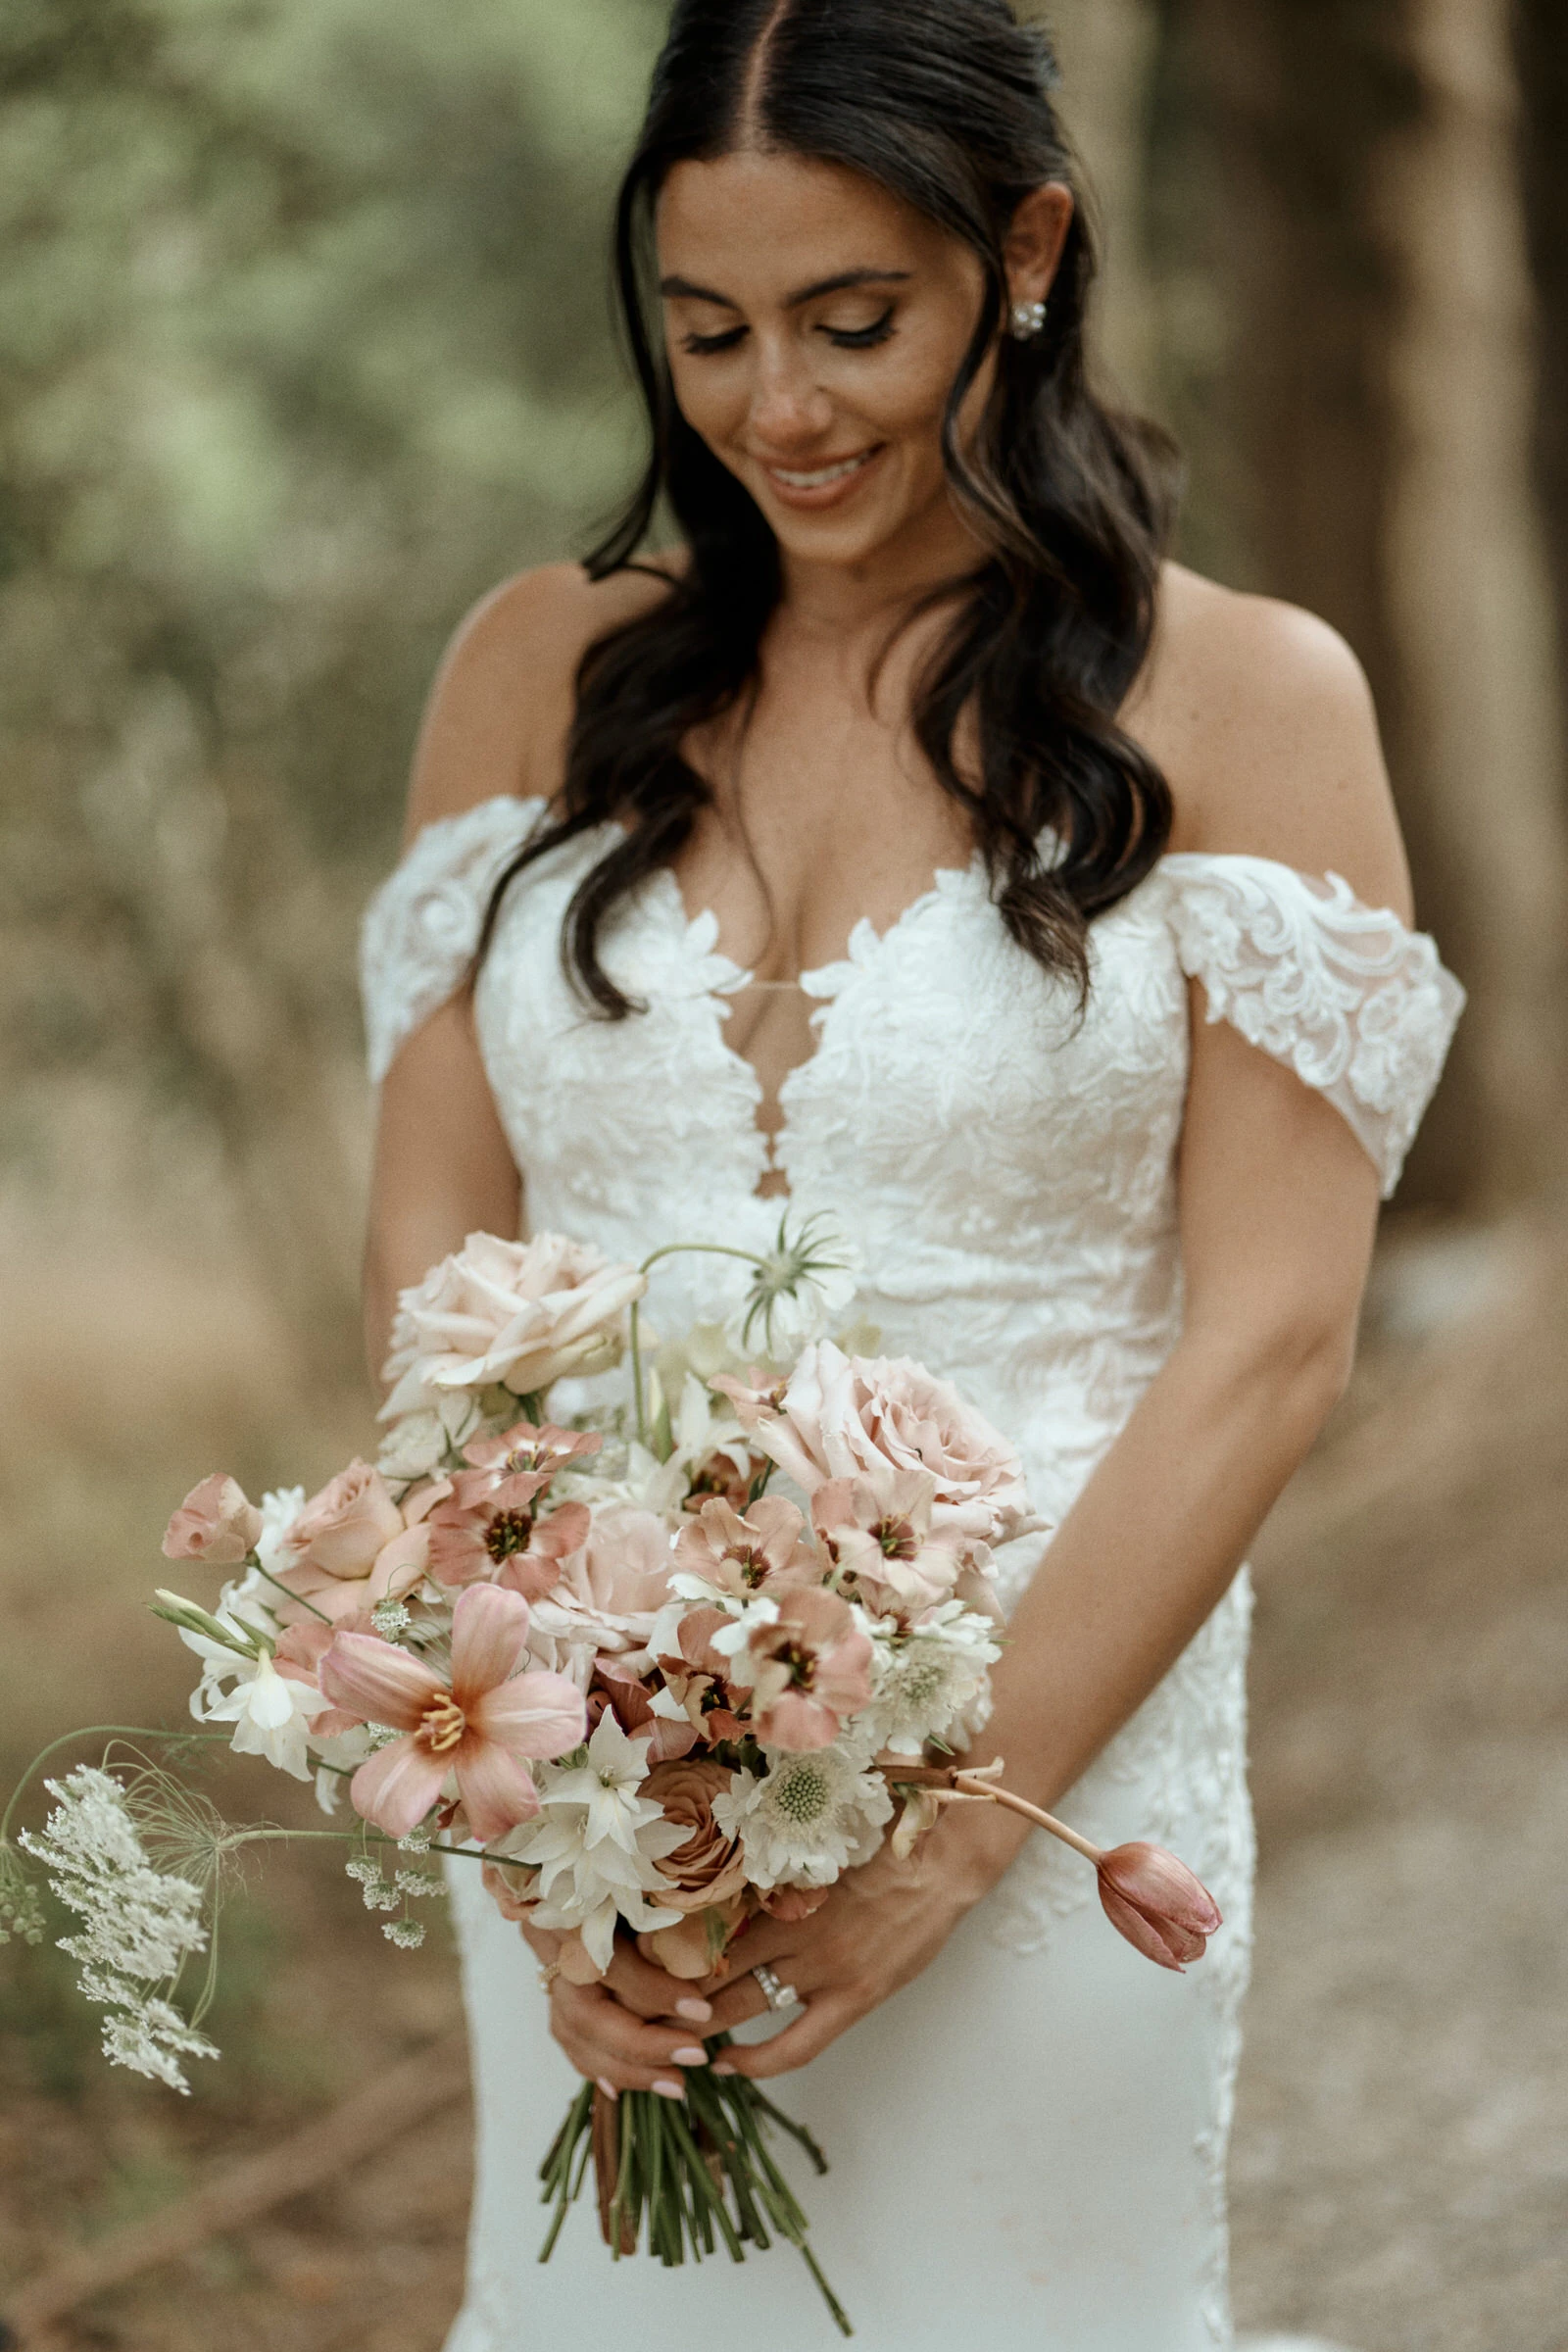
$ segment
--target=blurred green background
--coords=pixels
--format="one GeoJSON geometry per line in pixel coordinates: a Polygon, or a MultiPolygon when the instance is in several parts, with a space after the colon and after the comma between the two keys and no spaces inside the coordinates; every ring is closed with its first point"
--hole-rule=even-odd
{"type": "MultiPolygon", "coordinates": [[[[179,1718],[188,1677],[142,1603],[172,1500],[220,1462],[252,1487],[324,1477],[368,1436],[355,1296],[369,1121],[352,976],[357,911],[393,856],[413,730],[441,645],[467,605],[509,570],[579,551],[629,478],[639,440],[613,343],[606,269],[609,207],[665,11],[646,0],[10,0],[0,12],[0,1764],[7,1776],[56,1728],[100,1714],[179,1718]]],[[[1377,689],[1423,910],[1474,1001],[1382,1252],[1355,1392],[1261,1550],[1257,1734],[1265,1945],[1238,2148],[1239,2278],[1249,2320],[1338,2330],[1364,2352],[1563,2352],[1568,2275],[1555,2221],[1568,2174],[1547,2116],[1568,2085],[1556,1880],[1503,1872],[1508,1847],[1544,1858],[1568,1828],[1563,1661],[1568,867],[1561,667],[1568,622],[1568,42],[1544,0],[1064,0],[1049,10],[1109,257],[1099,332],[1106,378],[1176,428],[1190,460],[1183,553],[1229,583],[1298,598],[1347,630],[1377,689]],[[1435,1946],[1468,1884],[1488,1889],[1489,1932],[1435,1946]]],[[[331,1866],[289,1861],[241,1906],[222,2032],[230,2055],[187,2106],[107,2075],[52,1954],[0,1954],[0,2291],[189,2192],[220,2161],[276,2138],[450,2023],[450,1959],[389,1953],[331,1866]]],[[[403,2141],[59,2321],[41,2343],[425,2352],[455,2302],[466,2191],[464,2119],[450,2101],[403,2141]]]]}

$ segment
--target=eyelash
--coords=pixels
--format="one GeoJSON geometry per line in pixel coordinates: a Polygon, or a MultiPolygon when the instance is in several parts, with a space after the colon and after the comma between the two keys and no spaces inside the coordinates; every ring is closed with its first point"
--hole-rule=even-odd
{"type": "MultiPolygon", "coordinates": [[[[894,332],[894,311],[891,305],[881,318],[865,328],[857,330],[822,330],[835,347],[847,350],[866,350],[874,348],[888,340],[894,332]]],[[[726,353],[738,347],[748,330],[743,325],[712,336],[690,334],[683,339],[683,349],[692,356],[713,356],[726,353]]]]}

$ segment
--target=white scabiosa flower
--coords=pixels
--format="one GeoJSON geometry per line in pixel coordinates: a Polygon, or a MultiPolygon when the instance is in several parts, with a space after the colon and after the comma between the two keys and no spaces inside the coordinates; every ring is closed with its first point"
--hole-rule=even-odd
{"type": "Polygon", "coordinates": [[[726,1835],[740,1838],[751,1879],[760,1886],[831,1885],[843,1871],[869,1860],[895,1808],[885,1780],[865,1767],[863,1749],[840,1746],[800,1753],[765,1751],[768,1768],[762,1777],[736,1774],[731,1788],[713,1799],[713,1820],[726,1835]]]}
{"type": "Polygon", "coordinates": [[[741,1306],[725,1331],[729,1342],[744,1358],[761,1350],[774,1363],[791,1363],[807,1347],[823,1338],[844,1316],[856,1297],[859,1269],[856,1251],[833,1231],[827,1220],[813,1217],[792,1231],[787,1214],[780,1224],[772,1250],[763,1255],[741,1306]]]}
{"type": "Polygon", "coordinates": [[[99,1768],[84,1767],[44,1786],[57,1801],[42,1834],[22,1833],[20,1843],[47,1868],[51,1889],[84,1921],[82,1934],[61,1939],[61,1947],[81,1964],[80,1986],[85,1997],[110,2011],[104,2025],[104,2054],[113,2062],[188,2091],[179,2057],[217,2056],[216,2048],[173,2007],[170,1995],[188,1957],[206,1948],[202,1889],[187,1880],[156,1870],[147,1855],[120,1781],[99,1768]]]}
{"type": "Polygon", "coordinates": [[[919,1756],[926,1741],[978,1728],[975,1711],[987,1692],[990,1667],[1002,1655],[993,1622],[954,1600],[932,1611],[919,1624],[906,1629],[891,1618],[871,1621],[873,1699],[867,1727],[877,1746],[903,1755],[919,1756]]]}

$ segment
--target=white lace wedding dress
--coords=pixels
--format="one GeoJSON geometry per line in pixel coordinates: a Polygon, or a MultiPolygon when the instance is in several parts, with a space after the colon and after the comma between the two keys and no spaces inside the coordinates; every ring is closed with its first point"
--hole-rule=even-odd
{"type": "MultiPolygon", "coordinates": [[[[1357,903],[1347,886],[1250,856],[1173,855],[1094,928],[1088,1015],[1007,939],[979,865],[945,872],[884,936],[860,922],[844,960],[809,974],[817,1051],[784,1082],[776,1155],[798,1211],[825,1211],[858,1247],[884,1352],[917,1354],[951,1379],[1020,1447],[1038,1509],[1058,1522],[1172,1347],[1180,1316],[1174,1164],[1189,1064],[1190,975],[1201,981],[1207,1006],[1337,1105],[1393,1189],[1464,1000],[1427,938],[1357,903]]],[[[826,2145],[833,2173],[806,2190],[817,2251],[868,2352],[1202,2352],[1230,2344],[1224,2174],[1249,1947],[1252,1838],[1245,1771],[1245,1664],[1250,1597],[1245,1571],[1175,1668],[1059,1807],[1103,1844],[1149,1836],[1179,1853],[1212,1888],[1228,1923],[1188,1976],[1156,1970],[1118,1937],[1100,1913],[1091,1871],[1049,1839],[1037,1838],[924,1975],[776,2090],[826,2145]]],[[[749,977],[716,953],[713,916],[688,917],[672,874],[654,876],[614,923],[604,960],[647,1011],[614,1025],[587,1016],[562,977],[560,920],[576,882],[613,837],[609,828],[550,855],[514,886],[477,990],[477,1024],[494,1095],[525,1181],[529,1219],[633,1259],[680,1238],[768,1244],[780,1209],[756,1192],[769,1162],[755,1073],[725,1041],[726,1001],[749,977]]],[[[668,2272],[644,2258],[612,2266],[586,2202],[543,2270],[536,2169],[575,2080],[550,2038],[531,1956],[468,1874],[456,1882],[480,2134],[467,2296],[447,2352],[551,2352],[585,2335],[653,2352],[750,2342],[800,2352],[837,2340],[806,2270],[791,2249],[668,2272]]],[[[540,816],[539,805],[502,798],[427,828],[368,910],[363,962],[373,1077],[465,976],[492,878],[540,816]]],[[[685,1257],[662,1268],[653,1313],[672,1328],[734,1303],[736,1267],[685,1257]]],[[[1036,1565],[1038,1537],[1003,1555],[1009,1604],[1036,1565]]]]}

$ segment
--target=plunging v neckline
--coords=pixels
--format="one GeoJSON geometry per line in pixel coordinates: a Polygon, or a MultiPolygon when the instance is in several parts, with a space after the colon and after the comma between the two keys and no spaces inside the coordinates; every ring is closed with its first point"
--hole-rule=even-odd
{"type": "Polygon", "coordinates": [[[907,904],[882,932],[866,916],[856,918],[839,958],[802,971],[796,981],[760,984],[797,988],[819,1003],[810,1019],[817,1045],[783,1073],[773,1099],[778,1114],[778,1126],[770,1135],[757,1115],[769,1099],[755,1062],[731,1043],[726,1031],[733,999],[750,986],[759,985],[756,971],[740,964],[717,948],[718,917],[711,906],[691,912],[675,869],[666,862],[652,869],[650,877],[688,947],[707,960],[726,967],[723,982],[708,982],[702,992],[714,1005],[716,1045],[730,1066],[747,1079],[752,1090],[751,1119],[754,1132],[762,1147],[762,1163],[753,1197],[761,1200],[791,1198],[784,1148],[792,1128],[790,1102],[794,1084],[818,1061],[840,997],[852,982],[893,950],[904,934],[952,893],[974,881],[985,869],[983,855],[977,848],[965,866],[938,865],[931,884],[907,904]],[[759,1189],[771,1175],[782,1179],[782,1192],[766,1195],[759,1189]],[[703,945],[702,933],[710,932],[710,944],[703,945]]]}

